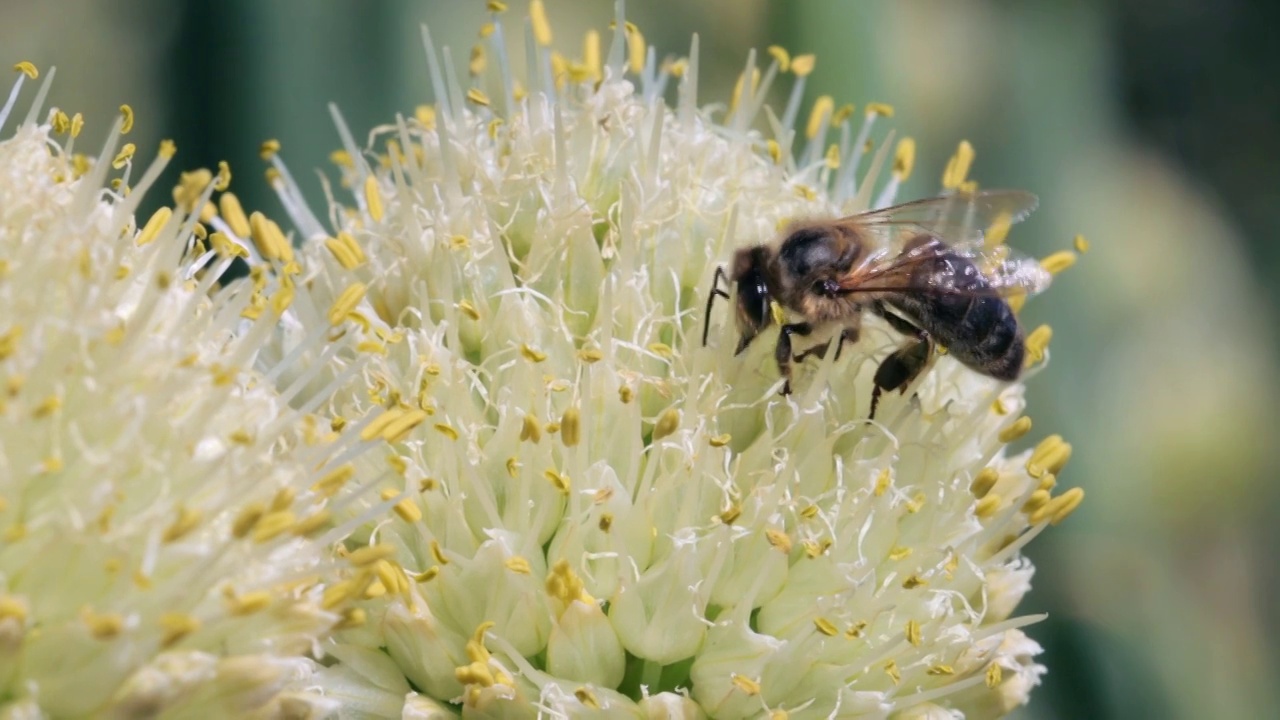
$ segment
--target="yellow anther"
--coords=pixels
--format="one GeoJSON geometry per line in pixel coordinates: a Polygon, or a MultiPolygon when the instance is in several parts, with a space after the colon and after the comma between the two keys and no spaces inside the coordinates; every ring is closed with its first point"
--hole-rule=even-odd
{"type": "Polygon", "coordinates": [[[65,112],[59,109],[54,112],[51,122],[51,127],[56,134],[63,134],[68,132],[70,127],[70,119],[65,112]]]}
{"type": "Polygon", "coordinates": [[[603,352],[597,348],[591,347],[586,347],[577,351],[576,355],[578,359],[585,363],[592,364],[599,361],[604,358],[603,352]]]}
{"type": "Polygon", "coordinates": [[[344,289],[331,305],[327,316],[331,326],[337,326],[346,320],[348,316],[364,298],[367,288],[365,284],[356,282],[344,289]]]}
{"type": "Polygon", "coordinates": [[[866,621],[859,621],[852,624],[844,633],[847,638],[852,639],[856,639],[861,637],[868,624],[866,621]]]}
{"type": "MultiPolygon", "coordinates": [[[[413,500],[409,498],[404,498],[398,502],[393,506],[393,510],[397,516],[406,522],[413,523],[418,522],[422,517],[421,511],[413,500]]],[[[383,500],[389,500],[400,494],[398,491],[389,488],[382,491],[381,496],[383,500]]]]}
{"type": "MultiPolygon", "coordinates": [[[[769,306],[771,317],[774,323],[778,325],[784,324],[786,319],[785,312],[780,304],[776,300],[771,300],[769,306]]],[[[799,186],[807,191],[812,195],[812,190],[804,186],[799,186]]],[[[807,199],[813,199],[812,196],[807,199]]]]}
{"type": "MultiPolygon", "coordinates": [[[[733,89],[729,105],[729,112],[735,111],[739,104],[745,87],[746,79],[745,73],[740,73],[733,89]]],[[[759,68],[753,68],[751,83],[751,89],[753,93],[758,86],[760,78],[759,68]]]]}
{"type": "Polygon", "coordinates": [[[1052,336],[1052,328],[1048,324],[1039,326],[1027,335],[1025,342],[1026,358],[1025,363],[1028,367],[1042,361],[1052,336]]]}
{"type": "Polygon", "coordinates": [[[239,538],[243,538],[254,528],[265,512],[265,506],[261,503],[251,503],[242,509],[233,522],[232,528],[234,537],[239,538]]]}
{"type": "Polygon", "coordinates": [[[830,169],[834,170],[839,168],[840,164],[840,159],[839,146],[833,143],[829,146],[824,158],[824,164],[830,169]]]}
{"type": "Polygon", "coordinates": [[[259,155],[262,160],[267,161],[271,160],[281,149],[281,145],[279,141],[275,139],[269,139],[261,143],[259,150],[259,155]]]}
{"type": "Polygon", "coordinates": [[[949,160],[944,170],[942,178],[942,184],[945,189],[954,190],[958,189],[965,183],[975,155],[972,145],[966,140],[960,143],[955,154],[949,160]]]}
{"type": "Polygon", "coordinates": [[[135,241],[136,245],[141,246],[146,245],[155,240],[161,229],[165,227],[172,215],[171,209],[167,207],[161,207],[152,215],[139,233],[135,241]]]}
{"type": "Polygon", "coordinates": [[[872,115],[890,118],[894,116],[894,109],[890,104],[875,102],[866,104],[865,112],[868,116],[872,115]]]}
{"type": "Polygon", "coordinates": [[[176,145],[171,139],[165,139],[160,142],[158,152],[159,156],[164,159],[170,159],[175,155],[177,150],[176,145]]]}
{"type": "Polygon", "coordinates": [[[1084,498],[1084,492],[1082,488],[1077,487],[1069,490],[1052,500],[1044,509],[1048,510],[1051,524],[1056,525],[1063,521],[1080,505],[1084,498]]]}
{"type": "Polygon", "coordinates": [[[987,669],[985,675],[985,683],[987,688],[996,688],[1002,681],[1002,669],[1000,665],[996,663],[992,663],[987,669]]]}
{"type": "Polygon", "coordinates": [[[267,542],[274,539],[290,529],[296,520],[292,511],[284,510],[264,514],[253,529],[253,540],[260,543],[267,542]]]}
{"type": "Polygon", "coordinates": [[[1057,480],[1055,474],[1046,474],[1039,479],[1038,489],[1050,491],[1054,489],[1057,485],[1057,480]]]}
{"type": "MultiPolygon", "coordinates": [[[[19,325],[15,325],[7,331],[0,335],[0,360],[5,360],[16,352],[18,346],[18,342],[23,334],[23,327],[19,325]]],[[[9,395],[15,394],[11,389],[9,395]]]]}
{"type": "Polygon", "coordinates": [[[828,95],[822,95],[815,102],[812,108],[805,131],[806,138],[811,139],[815,138],[822,128],[823,123],[827,121],[834,109],[834,101],[832,97],[828,95]]]}
{"type": "Polygon", "coordinates": [[[905,636],[908,642],[914,646],[919,647],[922,641],[921,632],[921,628],[919,622],[915,620],[910,620],[906,623],[905,630],[905,636]]]}
{"type": "Polygon", "coordinates": [[[9,595],[0,595],[0,619],[15,619],[21,621],[25,621],[28,614],[28,607],[26,602],[19,598],[9,595]]]}
{"type": "Polygon", "coordinates": [[[480,320],[480,314],[476,308],[468,301],[464,299],[458,302],[456,306],[458,310],[471,319],[475,321],[480,320]]]}
{"type": "Polygon", "coordinates": [[[790,69],[791,63],[791,59],[790,55],[786,49],[778,45],[772,45],[767,48],[767,53],[778,63],[780,72],[786,72],[790,69]]]}
{"type": "Polygon", "coordinates": [[[195,632],[201,627],[198,618],[182,613],[165,613],[159,617],[159,623],[162,631],[161,646],[167,648],[175,644],[182,639],[195,632]]]}
{"type": "Polygon", "coordinates": [[[634,397],[634,392],[629,385],[622,385],[618,388],[619,400],[624,404],[629,404],[634,397]]]}
{"type": "Polygon", "coordinates": [[[369,175],[366,179],[364,185],[364,192],[370,217],[376,222],[380,222],[384,216],[384,207],[382,199],[375,176],[369,175]]]}
{"type": "Polygon", "coordinates": [[[805,77],[813,71],[816,63],[816,57],[813,53],[792,57],[790,70],[798,77],[805,77]]]}
{"type": "Polygon", "coordinates": [[[672,77],[679,78],[683,77],[688,68],[688,61],[684,58],[680,58],[664,66],[667,71],[672,77]]]}
{"type": "Polygon", "coordinates": [[[251,226],[237,197],[230,192],[221,194],[219,201],[221,215],[235,234],[242,239],[248,239],[251,234],[251,226]]]}
{"type": "Polygon", "coordinates": [[[975,180],[967,180],[964,182],[960,183],[956,191],[959,196],[964,197],[970,197],[977,193],[979,189],[979,183],[975,180]]]}
{"type": "Polygon", "coordinates": [[[84,125],[84,119],[82,113],[76,112],[71,118],[69,126],[69,133],[71,138],[75,138],[78,137],[82,130],[84,125]]]}
{"type": "Polygon", "coordinates": [[[134,110],[127,104],[122,104],[119,109],[123,119],[120,131],[122,135],[127,134],[132,130],[134,123],[134,110]]]}
{"type": "Polygon", "coordinates": [[[40,402],[36,406],[32,411],[32,417],[35,419],[42,419],[50,416],[56,413],[62,406],[62,401],[60,397],[56,395],[50,395],[40,402]]]}
{"type": "Polygon", "coordinates": [[[590,30],[584,35],[583,54],[583,64],[589,74],[590,79],[597,82],[602,79],[601,50],[600,34],[594,30],[590,30]]]}
{"type": "Polygon", "coordinates": [[[214,232],[209,235],[209,244],[221,257],[248,257],[248,251],[242,246],[237,243],[233,242],[224,234],[220,232],[214,232]]]}
{"type": "Polygon", "coordinates": [[[986,496],[996,484],[999,479],[999,473],[995,468],[987,467],[980,471],[970,485],[970,489],[976,498],[980,499],[986,496]]]}
{"type": "Polygon", "coordinates": [[[819,617],[814,620],[814,626],[820,633],[829,637],[835,636],[840,633],[838,627],[828,619],[821,617],[819,617]]]}
{"type": "Polygon", "coordinates": [[[504,13],[507,9],[507,5],[499,0],[488,0],[486,4],[487,10],[492,13],[504,13]]]}
{"type": "Polygon", "coordinates": [[[818,517],[821,512],[820,507],[811,504],[806,506],[798,513],[801,518],[808,520],[818,517]]]}
{"type": "Polygon", "coordinates": [[[125,143],[122,148],[112,160],[112,167],[116,169],[121,169],[126,165],[136,152],[136,146],[132,143],[125,143]]]}
{"type": "Polygon", "coordinates": [[[598,524],[599,529],[603,532],[607,533],[610,531],[614,518],[613,514],[605,512],[601,514],[598,524]]]}
{"type": "Polygon", "coordinates": [[[229,593],[226,598],[228,613],[234,616],[244,616],[258,612],[268,607],[271,603],[273,597],[266,591],[254,591],[241,595],[237,595],[233,593],[229,593]]]}
{"type": "Polygon", "coordinates": [[[657,342],[647,344],[647,349],[656,354],[664,358],[671,358],[674,354],[673,348],[665,343],[657,342]]]}
{"type": "Polygon", "coordinates": [[[546,479],[562,493],[568,494],[571,486],[569,477],[553,469],[547,469],[543,474],[546,479]]]}
{"type": "Polygon", "coordinates": [[[761,687],[760,683],[744,676],[735,673],[731,675],[731,682],[740,691],[749,696],[755,696],[759,695],[761,691],[761,687]]]}
{"type": "Polygon", "coordinates": [[[735,503],[725,510],[719,513],[717,517],[724,525],[731,525],[741,514],[742,510],[740,506],[735,503]]]}
{"type": "Polygon", "coordinates": [[[477,105],[484,106],[490,106],[490,101],[486,94],[477,88],[471,88],[467,91],[466,96],[467,100],[477,105]]]}
{"type": "Polygon", "coordinates": [[[733,437],[729,434],[725,433],[711,437],[708,441],[711,447],[717,448],[727,446],[733,437]]]}
{"type": "Polygon", "coordinates": [[[905,589],[914,589],[918,587],[926,586],[928,582],[917,574],[913,573],[903,580],[902,587],[905,589]]]}
{"type": "Polygon", "coordinates": [[[487,60],[483,46],[478,43],[472,47],[469,58],[468,69],[471,76],[477,76],[483,73],[487,64],[487,60]]]}
{"type": "Polygon", "coordinates": [[[1007,212],[1001,211],[993,220],[984,233],[984,243],[989,250],[1004,242],[1008,235],[1012,226],[1012,216],[1007,212]]]}
{"type": "Polygon", "coordinates": [[[166,543],[175,541],[188,534],[198,526],[202,518],[202,514],[200,510],[180,506],[177,510],[175,519],[165,530],[162,536],[162,541],[166,543]]]}
{"type": "Polygon", "coordinates": [[[21,61],[14,65],[13,69],[24,74],[30,79],[34,80],[38,78],[39,72],[36,66],[32,63],[28,61],[21,61]]]}
{"type": "Polygon", "coordinates": [[[575,407],[571,407],[565,411],[561,419],[561,430],[560,434],[563,444],[568,447],[572,447],[579,444],[581,437],[581,426],[580,411],[575,407]]]}
{"type": "Polygon", "coordinates": [[[914,139],[905,136],[896,145],[893,169],[894,176],[901,182],[907,180],[910,176],[915,162],[916,146],[914,139]]]}
{"type": "Polygon", "coordinates": [[[394,557],[397,551],[395,546],[387,543],[380,543],[359,548],[349,553],[346,558],[353,567],[365,567],[370,566],[379,561],[394,557]]]}
{"type": "Polygon", "coordinates": [[[530,441],[534,443],[539,443],[542,436],[542,428],[536,417],[530,414],[526,414],[523,419],[522,429],[519,436],[521,441],[530,441]]]}
{"type": "Polygon", "coordinates": [[[439,566],[433,566],[425,571],[412,575],[415,582],[421,583],[430,581],[439,575],[440,570],[439,566]]]}
{"type": "Polygon", "coordinates": [[[892,561],[898,561],[910,556],[913,551],[911,547],[897,546],[891,548],[888,554],[888,558],[892,561]]]}
{"type": "Polygon", "coordinates": [[[327,509],[322,509],[310,515],[302,518],[293,526],[291,532],[297,536],[306,536],[329,525],[333,518],[331,511],[327,509]]]}
{"type": "Polygon", "coordinates": [[[545,361],[547,358],[547,354],[527,344],[522,343],[520,347],[520,353],[525,359],[531,362],[537,363],[545,361]]]}
{"type": "Polygon", "coordinates": [[[1032,424],[1031,419],[1027,416],[1022,416],[1013,423],[998,433],[998,441],[1005,443],[1010,443],[1020,438],[1030,431],[1032,424]]]}
{"type": "MultiPolygon", "coordinates": [[[[437,423],[432,427],[437,431],[449,438],[451,440],[456,440],[460,437],[458,431],[450,425],[443,423],[437,423]]],[[[424,417],[426,416],[426,412],[418,410],[413,412],[422,412],[424,417]]]]}
{"type": "Polygon", "coordinates": [[[1073,246],[1077,252],[1083,254],[1089,251],[1090,245],[1086,238],[1081,234],[1077,234],[1073,241],[1073,246]]]}
{"type": "Polygon", "coordinates": [[[993,493],[989,493],[976,503],[974,510],[975,515],[980,518],[986,518],[991,516],[999,509],[1003,499],[997,494],[993,493]]]}
{"type": "Polygon", "coordinates": [[[520,556],[510,556],[504,560],[504,566],[509,570],[518,574],[522,574],[527,575],[531,574],[531,567],[527,559],[520,556]]]}
{"type": "Polygon", "coordinates": [[[634,24],[626,22],[626,34],[628,53],[628,69],[634,74],[639,74],[643,72],[646,59],[646,43],[643,35],[634,24]]]}
{"type": "Polygon", "coordinates": [[[83,607],[80,613],[80,618],[95,639],[105,640],[117,637],[124,628],[124,617],[117,613],[96,614],[90,607],[83,607]]]}
{"type": "Polygon", "coordinates": [[[225,192],[228,188],[232,178],[231,170],[227,161],[223,160],[218,162],[218,172],[214,180],[214,189],[219,192],[225,192]]]}
{"type": "Polygon", "coordinates": [[[541,47],[549,47],[553,40],[551,27],[548,21],[543,0],[531,0],[528,9],[528,15],[535,40],[541,47]]]}
{"type": "Polygon", "coordinates": [[[937,664],[929,667],[926,671],[928,675],[939,676],[949,676],[954,674],[954,668],[951,666],[943,664],[937,664]]]}
{"type": "Polygon", "coordinates": [[[892,475],[890,469],[886,468],[880,471],[877,475],[873,492],[876,497],[883,496],[890,487],[892,483],[892,475]]]}
{"type": "Polygon", "coordinates": [[[1032,493],[1024,503],[1022,507],[1022,512],[1028,515],[1031,515],[1044,506],[1050,501],[1050,493],[1046,490],[1042,490],[1038,489],[1032,493]]]}
{"type": "Polygon", "coordinates": [[[1044,258],[1040,262],[1041,266],[1051,274],[1056,275],[1069,268],[1075,264],[1077,257],[1076,252],[1069,250],[1062,250],[1054,253],[1044,258]]]}
{"type": "Polygon", "coordinates": [[[293,257],[292,247],[277,224],[269,219],[260,212],[255,211],[249,218],[250,237],[259,253],[267,260],[282,260],[286,262],[291,261],[293,257]]]}
{"type": "Polygon", "coordinates": [[[1026,465],[1026,470],[1031,477],[1038,479],[1049,473],[1055,474],[1059,473],[1071,456],[1071,445],[1063,441],[1062,436],[1054,434],[1044,439],[1034,450],[1026,465]]]}
{"type": "Polygon", "coordinates": [[[345,231],[341,231],[333,238],[326,238],[325,243],[326,247],[342,267],[348,270],[353,269],[364,263],[366,259],[362,249],[352,236],[345,231]]]}
{"type": "Polygon", "coordinates": [[[774,139],[769,139],[766,143],[766,147],[768,154],[773,162],[776,164],[780,163],[782,156],[782,149],[780,144],[774,139]]]}
{"type": "Polygon", "coordinates": [[[773,528],[768,528],[764,531],[765,537],[769,544],[783,553],[784,555],[789,554],[793,546],[793,542],[791,538],[788,534],[781,530],[773,528]]]}
{"type": "Polygon", "coordinates": [[[847,121],[852,116],[856,109],[855,105],[851,103],[845,103],[836,110],[831,119],[831,124],[836,126],[841,125],[847,121]]]}
{"type": "Polygon", "coordinates": [[[659,417],[655,424],[652,436],[652,441],[656,442],[674,433],[678,428],[680,417],[679,411],[674,408],[668,408],[659,417]]]}
{"type": "Polygon", "coordinates": [[[900,683],[901,679],[900,671],[895,660],[890,660],[885,664],[884,669],[887,674],[895,685],[900,683]]]}
{"type": "Polygon", "coordinates": [[[200,168],[194,171],[181,173],[179,182],[174,188],[172,193],[174,201],[179,207],[188,212],[192,211],[204,191],[213,180],[213,174],[207,169],[200,168]]]}
{"type": "Polygon", "coordinates": [[[320,604],[321,608],[328,610],[333,609],[342,604],[355,595],[359,590],[357,583],[353,580],[344,580],[329,586],[325,589],[322,595],[320,604]]]}

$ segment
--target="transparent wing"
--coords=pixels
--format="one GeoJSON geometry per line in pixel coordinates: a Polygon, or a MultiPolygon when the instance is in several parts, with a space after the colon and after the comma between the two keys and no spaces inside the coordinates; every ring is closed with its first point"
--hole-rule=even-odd
{"type": "Polygon", "coordinates": [[[837,282],[838,293],[847,294],[891,292],[976,296],[1009,296],[1038,294],[1048,287],[1052,276],[1038,261],[1006,246],[1000,246],[993,249],[952,247],[934,238],[915,245],[899,253],[876,252],[872,259],[857,266],[837,282]]]}
{"type": "Polygon", "coordinates": [[[1007,232],[1011,226],[1025,219],[1037,207],[1038,199],[1034,194],[1019,190],[990,190],[967,194],[957,193],[909,202],[844,218],[839,222],[854,225],[865,234],[874,237],[886,253],[901,254],[913,240],[923,235],[930,236],[957,250],[977,250],[985,247],[988,234],[1007,232]]]}

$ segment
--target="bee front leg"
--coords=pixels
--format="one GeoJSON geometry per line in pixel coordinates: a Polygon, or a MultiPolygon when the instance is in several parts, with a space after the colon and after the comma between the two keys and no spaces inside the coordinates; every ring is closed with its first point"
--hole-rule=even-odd
{"type": "Polygon", "coordinates": [[[704,348],[707,345],[709,332],[709,325],[711,313],[715,298],[718,296],[727,300],[730,296],[728,292],[720,289],[719,285],[722,278],[727,286],[730,283],[724,271],[723,267],[718,266],[713,277],[713,282],[711,290],[708,294],[704,316],[704,328],[702,336],[702,344],[704,348]]]}
{"type": "Polygon", "coordinates": [[[775,350],[775,357],[780,373],[785,379],[781,394],[786,395],[791,394],[791,364],[793,357],[791,336],[795,334],[803,336],[809,335],[813,329],[811,323],[782,324],[775,350]]]}

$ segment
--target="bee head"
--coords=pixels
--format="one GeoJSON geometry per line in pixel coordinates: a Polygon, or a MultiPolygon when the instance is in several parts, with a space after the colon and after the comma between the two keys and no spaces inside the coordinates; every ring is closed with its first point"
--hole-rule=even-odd
{"type": "Polygon", "coordinates": [[[767,272],[769,260],[769,249],[765,246],[755,246],[738,250],[734,257],[730,277],[737,285],[737,315],[742,335],[737,351],[741,352],[754,337],[772,322],[771,301],[767,272]]]}

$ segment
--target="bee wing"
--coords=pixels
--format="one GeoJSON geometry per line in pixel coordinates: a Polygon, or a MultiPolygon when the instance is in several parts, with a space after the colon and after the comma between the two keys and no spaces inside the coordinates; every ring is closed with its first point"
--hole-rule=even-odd
{"type": "Polygon", "coordinates": [[[919,235],[930,235],[956,250],[979,250],[985,245],[988,232],[1007,232],[1009,227],[1025,219],[1037,207],[1038,199],[1034,194],[1019,190],[990,190],[967,194],[957,193],[909,202],[848,217],[842,220],[875,237],[888,252],[898,254],[919,235]]]}
{"type": "Polygon", "coordinates": [[[927,237],[924,241],[901,252],[886,249],[875,253],[866,261],[855,267],[837,282],[838,291],[847,294],[885,292],[904,292],[930,294],[1003,297],[1038,294],[1048,287],[1052,276],[1038,261],[1004,245],[993,249],[952,247],[933,237],[927,237]]]}

